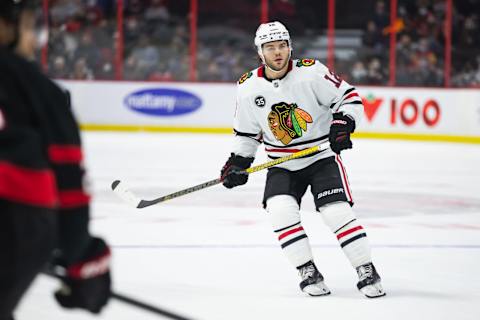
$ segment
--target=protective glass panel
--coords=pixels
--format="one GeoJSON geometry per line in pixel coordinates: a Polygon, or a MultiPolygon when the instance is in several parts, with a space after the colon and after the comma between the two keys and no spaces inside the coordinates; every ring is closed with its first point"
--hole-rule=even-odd
{"type": "Polygon", "coordinates": [[[343,1],[336,1],[335,16],[335,70],[339,74],[348,82],[355,85],[387,85],[389,80],[389,66],[390,32],[389,28],[390,22],[390,5],[389,1],[382,1],[372,0],[362,1],[347,0],[343,1]]]}
{"type": "Polygon", "coordinates": [[[260,0],[240,0],[233,2],[229,2],[221,0],[203,0],[198,2],[198,31],[197,60],[197,79],[201,81],[218,81],[233,82],[239,79],[242,74],[258,66],[259,62],[254,47],[254,35],[260,21],[260,0]]]}
{"type": "Polygon", "coordinates": [[[152,0],[148,1],[136,0],[125,1],[124,14],[124,58],[123,79],[130,80],[169,81],[180,81],[187,80],[190,60],[189,51],[190,34],[189,29],[189,0],[183,0],[170,1],[164,0],[152,0]]]}
{"type": "Polygon", "coordinates": [[[79,1],[58,0],[49,2],[49,18],[48,67],[48,74],[55,78],[83,80],[100,79],[115,79],[114,63],[115,57],[114,37],[116,28],[115,8],[113,2],[105,1],[94,2],[88,1],[79,1]]]}
{"type": "Polygon", "coordinates": [[[397,10],[397,19],[391,27],[392,32],[397,32],[396,55],[396,85],[400,86],[404,85],[409,86],[444,86],[445,46],[444,24],[445,20],[445,0],[426,1],[414,0],[399,0],[397,10]]]}
{"type": "Polygon", "coordinates": [[[303,0],[270,0],[269,5],[269,20],[277,20],[285,24],[289,31],[292,39],[293,52],[292,54],[293,58],[312,58],[320,60],[322,63],[327,64],[327,34],[326,30],[327,24],[327,1],[303,0]]]}

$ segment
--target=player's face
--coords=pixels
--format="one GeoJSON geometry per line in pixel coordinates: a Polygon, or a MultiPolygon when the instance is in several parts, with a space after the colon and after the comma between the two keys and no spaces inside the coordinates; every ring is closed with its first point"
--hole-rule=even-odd
{"type": "Polygon", "coordinates": [[[265,59],[265,63],[272,69],[276,71],[280,71],[285,68],[288,64],[290,49],[287,41],[283,40],[281,41],[277,41],[269,42],[263,45],[262,50],[265,59]]]}
{"type": "Polygon", "coordinates": [[[42,20],[31,10],[26,10],[21,13],[19,27],[19,36],[16,51],[21,55],[28,59],[33,59],[35,56],[35,51],[45,44],[47,39],[46,30],[42,28],[40,28],[42,20]]]}

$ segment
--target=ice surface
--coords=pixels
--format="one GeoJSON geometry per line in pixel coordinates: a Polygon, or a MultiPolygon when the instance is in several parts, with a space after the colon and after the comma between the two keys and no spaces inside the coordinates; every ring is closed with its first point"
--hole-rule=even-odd
{"type": "MultiPolygon", "coordinates": [[[[304,296],[298,288],[299,277],[282,254],[261,204],[265,172],[253,173],[247,185],[231,190],[216,186],[145,209],[133,209],[114,196],[109,187],[114,179],[121,179],[130,185],[133,191],[145,198],[153,198],[213,179],[217,176],[229,153],[232,139],[226,135],[153,134],[141,133],[88,133],[83,136],[94,197],[91,231],[106,237],[114,249],[113,274],[115,291],[195,319],[205,320],[288,319],[386,319],[390,320],[461,319],[480,320],[480,147],[476,145],[396,141],[354,140],[354,149],[342,153],[356,201],[355,209],[369,236],[376,265],[382,277],[387,297],[370,300],[362,296],[356,289],[356,275],[333,236],[313,209],[311,194],[307,193],[302,206],[304,226],[310,238],[317,263],[333,295],[315,298],[304,296]]],[[[35,319],[68,320],[93,319],[84,311],[67,312],[58,307],[51,296],[57,282],[40,275],[17,310],[17,320],[35,319]]],[[[97,319],[161,319],[154,315],[113,300],[97,319]]],[[[268,160],[260,148],[255,164],[268,160]]]]}

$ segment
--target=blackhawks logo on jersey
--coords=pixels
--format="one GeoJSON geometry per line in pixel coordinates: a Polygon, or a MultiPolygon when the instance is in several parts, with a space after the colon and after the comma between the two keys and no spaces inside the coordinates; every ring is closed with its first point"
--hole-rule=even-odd
{"type": "Polygon", "coordinates": [[[296,66],[299,67],[305,66],[306,67],[311,66],[315,64],[315,59],[301,59],[297,61],[296,66]]]}
{"type": "Polygon", "coordinates": [[[247,79],[251,77],[253,73],[250,71],[251,72],[247,72],[242,75],[238,81],[238,84],[240,84],[244,83],[247,79]]]}
{"type": "Polygon", "coordinates": [[[277,140],[282,142],[285,145],[289,144],[294,139],[302,137],[303,131],[307,131],[307,123],[312,123],[312,118],[310,114],[298,107],[295,103],[291,104],[281,102],[272,106],[272,110],[268,115],[268,121],[270,129],[277,140]]]}

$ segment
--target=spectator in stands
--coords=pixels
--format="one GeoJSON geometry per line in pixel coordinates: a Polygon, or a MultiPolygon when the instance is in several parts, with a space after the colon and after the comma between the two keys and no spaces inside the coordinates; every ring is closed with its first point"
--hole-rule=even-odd
{"type": "Polygon", "coordinates": [[[190,63],[190,55],[186,52],[182,54],[171,58],[168,62],[167,69],[172,75],[175,80],[181,81],[185,81],[189,79],[189,75],[190,71],[189,69],[190,63]]]}
{"type": "Polygon", "coordinates": [[[50,6],[49,11],[52,20],[57,26],[64,23],[67,19],[76,15],[80,16],[84,14],[84,6],[81,0],[76,0],[72,1],[68,0],[58,0],[50,6]]]}
{"type": "Polygon", "coordinates": [[[166,61],[160,61],[160,63],[153,69],[152,70],[148,76],[147,80],[152,81],[172,81],[174,80],[172,74],[168,68],[166,61]]]}
{"type": "Polygon", "coordinates": [[[124,37],[125,49],[128,53],[133,48],[140,36],[140,35],[144,33],[145,29],[142,23],[138,16],[132,15],[134,16],[129,16],[125,18],[124,33],[124,37]]]}
{"type": "Polygon", "coordinates": [[[99,25],[102,20],[104,19],[102,9],[94,3],[85,8],[85,16],[86,24],[89,26],[95,26],[99,25]]]}
{"type": "Polygon", "coordinates": [[[188,43],[189,43],[189,34],[185,25],[181,24],[180,24],[175,27],[175,29],[174,34],[170,44],[171,48],[175,51],[172,53],[178,53],[182,52],[186,48],[188,43]]]}
{"type": "Polygon", "coordinates": [[[478,17],[478,13],[472,13],[465,18],[463,25],[462,31],[461,31],[459,44],[465,48],[472,49],[476,48],[478,50],[480,47],[479,24],[478,17]]]}
{"type": "Polygon", "coordinates": [[[110,80],[114,79],[114,70],[112,64],[109,62],[105,62],[98,71],[94,74],[95,79],[106,80],[110,80]]]}
{"type": "Polygon", "coordinates": [[[373,22],[374,21],[376,26],[381,30],[382,30],[390,24],[390,18],[386,11],[385,5],[385,1],[377,1],[375,6],[375,10],[373,18],[373,22]]]}
{"type": "Polygon", "coordinates": [[[367,28],[362,38],[362,42],[364,46],[374,49],[376,51],[380,51],[384,49],[384,45],[383,36],[379,30],[378,29],[376,24],[373,20],[369,20],[367,23],[367,28]]]}
{"type": "Polygon", "coordinates": [[[370,60],[368,64],[367,76],[366,80],[367,84],[372,85],[381,85],[386,83],[386,77],[384,73],[383,72],[381,64],[380,59],[379,59],[375,57],[370,60]]]}
{"type": "Polygon", "coordinates": [[[87,63],[85,58],[78,58],[80,59],[76,60],[71,78],[77,80],[90,80],[94,79],[94,77],[91,69],[88,68],[87,63]]]}
{"type": "Polygon", "coordinates": [[[213,82],[216,81],[220,81],[222,77],[222,74],[219,65],[216,61],[210,61],[204,73],[199,75],[203,81],[209,81],[213,82]]]}
{"type": "Polygon", "coordinates": [[[410,57],[414,49],[411,38],[412,37],[408,34],[404,33],[400,35],[399,40],[397,43],[397,48],[396,46],[397,54],[397,64],[400,66],[406,66],[408,65],[410,61],[410,57]]]}
{"type": "Polygon", "coordinates": [[[53,65],[50,71],[50,75],[55,78],[66,79],[69,77],[69,71],[67,68],[65,58],[62,56],[56,56],[53,61],[53,65]]]}
{"type": "MultiPolygon", "coordinates": [[[[445,0],[403,0],[398,2],[398,17],[401,21],[401,27],[396,29],[391,25],[389,13],[389,0],[367,0],[372,9],[370,17],[365,17],[366,24],[362,40],[363,45],[354,57],[341,62],[347,77],[358,83],[362,82],[379,85],[387,84],[390,30],[395,29],[397,33],[396,67],[397,83],[407,85],[442,85],[444,58],[444,23],[446,12],[445,0]]],[[[49,2],[50,18],[49,66],[51,75],[58,77],[73,76],[80,78],[112,79],[114,75],[114,57],[116,50],[113,39],[117,34],[115,0],[57,0],[49,2]]],[[[124,77],[131,80],[164,79],[187,80],[189,72],[189,46],[190,36],[186,11],[188,6],[175,1],[163,0],[124,0],[124,77]]],[[[199,35],[205,25],[211,29],[215,17],[224,13],[225,35],[233,37],[224,41],[198,39],[197,65],[199,80],[218,81],[234,81],[244,72],[259,64],[245,49],[250,49],[241,35],[247,22],[241,17],[257,15],[259,8],[256,0],[247,0],[233,10],[223,6],[222,0],[210,0],[200,4],[199,35]]],[[[478,63],[475,57],[480,54],[479,20],[480,0],[453,1],[452,85],[469,85],[478,83],[478,63]]],[[[295,20],[302,24],[298,32],[309,36],[309,40],[326,26],[317,20],[318,15],[313,14],[313,19],[308,18],[308,14],[325,6],[313,1],[307,10],[296,0],[271,0],[270,5],[270,15],[274,18],[291,20],[295,29],[295,20]]],[[[303,41],[299,36],[295,46],[296,56],[311,55],[311,41],[303,41]]],[[[215,37],[219,39],[223,28],[215,31],[215,37]]]]}
{"type": "Polygon", "coordinates": [[[351,73],[352,79],[352,83],[359,84],[363,84],[366,82],[368,73],[363,62],[359,61],[357,61],[353,66],[351,73]]]}
{"type": "Polygon", "coordinates": [[[150,5],[146,8],[144,16],[148,22],[148,23],[152,23],[167,22],[169,19],[169,12],[166,4],[166,0],[151,0],[150,5]]]}
{"type": "Polygon", "coordinates": [[[124,75],[123,75],[125,80],[144,80],[146,77],[146,72],[145,72],[138,67],[138,61],[134,56],[130,56],[125,60],[124,71],[124,75]]]}
{"type": "Polygon", "coordinates": [[[146,1],[140,0],[130,0],[126,1],[125,11],[125,15],[128,16],[142,16],[145,9],[145,7],[146,1]]]}
{"type": "Polygon", "coordinates": [[[94,43],[92,34],[93,30],[88,29],[84,31],[81,37],[79,45],[76,50],[74,56],[74,60],[77,61],[81,58],[85,59],[87,69],[94,69],[98,67],[100,62],[101,54],[98,45],[94,43]]]}
{"type": "Polygon", "coordinates": [[[150,38],[146,35],[142,34],[138,43],[137,47],[132,50],[132,56],[136,59],[138,64],[138,68],[147,71],[155,66],[159,63],[159,54],[158,50],[155,46],[151,44],[150,38]]]}

